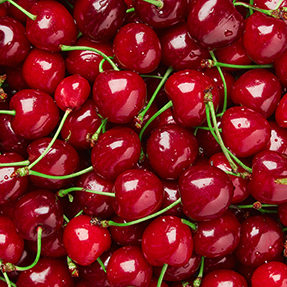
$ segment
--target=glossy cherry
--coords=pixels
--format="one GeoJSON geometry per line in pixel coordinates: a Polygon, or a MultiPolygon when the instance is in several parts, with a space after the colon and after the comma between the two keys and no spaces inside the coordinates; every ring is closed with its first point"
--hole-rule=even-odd
{"type": "Polygon", "coordinates": [[[275,115],[276,121],[279,126],[283,128],[286,128],[287,126],[287,115],[286,117],[287,111],[287,95],[286,93],[280,101],[277,107],[275,115]]]}
{"type": "Polygon", "coordinates": [[[167,264],[171,266],[182,266],[187,264],[192,255],[193,247],[193,241],[191,232],[189,227],[183,223],[180,218],[173,216],[160,216],[153,220],[146,228],[143,235],[142,240],[142,250],[146,259],[151,265],[156,266],[162,266],[163,264],[167,264]]]}
{"type": "Polygon", "coordinates": [[[269,122],[271,129],[271,135],[270,140],[267,147],[268,150],[279,152],[279,153],[287,155],[287,130],[278,126],[276,122],[269,122]]]}
{"type": "Polygon", "coordinates": [[[272,0],[271,1],[269,0],[265,1],[267,0],[255,0],[254,2],[254,6],[264,9],[267,9],[272,10],[276,9],[279,2],[281,2],[279,7],[283,7],[285,6],[286,8],[287,2],[284,0],[285,1],[272,0]]]}
{"type": "Polygon", "coordinates": [[[94,262],[101,254],[109,249],[111,244],[111,240],[109,232],[105,229],[94,224],[92,218],[88,216],[84,215],[80,215],[80,216],[73,218],[67,225],[64,230],[63,241],[67,252],[69,257],[74,261],[80,265],[87,266],[94,262]]]}
{"type": "Polygon", "coordinates": [[[144,257],[140,248],[135,246],[124,246],[124,247],[117,249],[112,255],[109,261],[107,269],[107,276],[108,280],[113,287],[123,287],[127,286],[144,287],[149,285],[152,275],[152,267],[148,263],[144,257]]]}
{"type": "Polygon", "coordinates": [[[275,72],[277,76],[280,80],[280,81],[285,88],[287,85],[287,51],[285,51],[282,56],[275,60],[274,64],[275,72]]]}
{"type": "Polygon", "coordinates": [[[204,273],[208,273],[215,270],[222,269],[229,269],[234,270],[236,265],[236,259],[234,253],[232,253],[232,254],[221,257],[209,258],[205,258],[204,263],[204,273]]]}
{"type": "Polygon", "coordinates": [[[226,173],[215,167],[200,165],[199,166],[195,165],[186,170],[179,178],[179,185],[182,201],[184,213],[193,219],[199,221],[208,220],[220,217],[228,208],[232,199],[234,186],[226,173]]]}

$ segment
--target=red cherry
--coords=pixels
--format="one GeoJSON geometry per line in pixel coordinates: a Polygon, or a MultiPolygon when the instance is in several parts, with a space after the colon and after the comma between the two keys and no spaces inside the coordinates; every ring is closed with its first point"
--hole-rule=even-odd
{"type": "Polygon", "coordinates": [[[287,203],[282,203],[284,204],[280,204],[278,207],[278,215],[281,223],[285,226],[287,226],[287,203]]]}
{"type": "Polygon", "coordinates": [[[8,86],[12,89],[16,91],[18,91],[29,88],[23,76],[22,69],[22,65],[15,67],[7,67],[6,70],[7,79],[6,79],[8,86]]]}
{"type": "Polygon", "coordinates": [[[274,65],[275,71],[277,76],[280,80],[280,81],[284,87],[287,87],[287,51],[285,51],[282,56],[275,60],[274,65]]]}
{"type": "Polygon", "coordinates": [[[231,254],[226,256],[221,257],[209,258],[205,258],[204,263],[204,272],[208,273],[215,270],[222,269],[231,269],[231,270],[235,269],[236,263],[236,259],[234,253],[231,254]]]}
{"type": "Polygon", "coordinates": [[[275,114],[276,121],[279,126],[283,128],[286,128],[287,126],[287,94],[283,96],[283,97],[280,101],[277,107],[275,114]]]}
{"type": "Polygon", "coordinates": [[[259,8],[265,9],[272,10],[276,9],[279,2],[281,2],[280,7],[286,7],[287,3],[285,0],[284,1],[272,0],[255,0],[253,5],[259,8]]]}
{"type": "Polygon", "coordinates": [[[107,230],[103,228],[93,224],[93,221],[91,217],[84,215],[80,215],[80,216],[73,218],[67,225],[64,230],[63,241],[67,252],[69,257],[74,261],[80,265],[87,266],[94,262],[102,253],[110,248],[111,242],[110,234],[107,230]]]}

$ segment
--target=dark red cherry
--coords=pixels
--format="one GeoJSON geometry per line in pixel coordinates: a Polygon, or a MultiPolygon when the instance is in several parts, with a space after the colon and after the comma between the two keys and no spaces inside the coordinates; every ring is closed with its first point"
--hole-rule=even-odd
{"type": "Polygon", "coordinates": [[[79,29],[84,35],[88,36],[93,39],[99,41],[105,41],[110,39],[114,36],[116,32],[122,25],[124,21],[126,12],[126,6],[123,0],[77,0],[74,7],[73,14],[75,20],[79,29]]]}
{"type": "Polygon", "coordinates": [[[252,285],[252,287],[286,287],[287,285],[287,265],[281,262],[274,261],[263,264],[256,269],[253,274],[251,279],[252,285]]]}
{"type": "Polygon", "coordinates": [[[235,271],[222,269],[220,270],[216,270],[206,275],[204,275],[202,283],[200,286],[203,287],[223,287],[227,286],[238,287],[246,287],[248,286],[246,281],[244,277],[235,271]]]}
{"type": "Polygon", "coordinates": [[[47,258],[41,258],[34,268],[25,271],[20,273],[20,275],[17,281],[17,287],[56,287],[54,286],[61,287],[73,287],[74,285],[68,269],[66,263],[59,260],[47,258]]]}
{"type": "Polygon", "coordinates": [[[219,102],[219,94],[217,89],[212,79],[200,72],[193,70],[184,70],[176,73],[169,77],[165,85],[165,90],[169,98],[173,103],[173,114],[176,121],[182,125],[186,127],[191,127],[198,126],[202,124],[206,121],[205,102],[204,98],[206,90],[212,89],[213,101],[215,109],[217,109],[219,102]]]}
{"type": "Polygon", "coordinates": [[[135,71],[139,73],[150,73],[154,71],[158,66],[160,62],[161,58],[161,46],[158,38],[156,33],[148,26],[144,24],[138,23],[131,23],[122,27],[117,33],[113,43],[113,50],[117,61],[124,69],[135,71]]]}
{"type": "Polygon", "coordinates": [[[21,23],[8,16],[0,17],[0,47],[1,51],[0,60],[0,65],[9,66],[15,66],[21,63],[25,59],[28,54],[30,49],[30,45],[25,35],[25,29],[21,23]]]}
{"type": "MultiPolygon", "coordinates": [[[[163,188],[164,192],[164,196],[163,203],[161,207],[162,209],[168,206],[178,200],[180,197],[179,187],[177,182],[175,181],[162,181],[163,188]]],[[[182,205],[179,204],[165,212],[164,215],[171,215],[181,217],[182,215],[182,205]]]]}
{"type": "Polygon", "coordinates": [[[243,264],[249,266],[258,267],[266,261],[273,260],[279,257],[283,249],[283,233],[278,223],[273,220],[269,217],[264,215],[258,216],[252,216],[247,218],[241,225],[241,231],[240,242],[236,251],[237,260],[243,264]]]}
{"type": "Polygon", "coordinates": [[[86,266],[96,261],[96,260],[101,254],[109,249],[111,244],[111,240],[109,232],[105,229],[94,224],[92,218],[88,216],[84,215],[80,215],[80,216],[73,218],[67,225],[64,230],[63,241],[67,252],[69,257],[74,261],[80,265],[86,266]]]}
{"type": "Polygon", "coordinates": [[[280,204],[278,207],[278,214],[281,224],[284,224],[282,225],[287,226],[287,203],[283,203],[284,204],[280,204]]]}
{"type": "Polygon", "coordinates": [[[0,15],[1,17],[6,16],[7,16],[8,12],[7,2],[3,2],[5,3],[1,3],[0,6],[0,15]]]}
{"type": "Polygon", "coordinates": [[[7,79],[6,80],[9,87],[10,88],[16,91],[18,91],[29,88],[23,76],[22,69],[22,65],[15,67],[7,67],[6,70],[7,79]]]}
{"type": "Polygon", "coordinates": [[[115,182],[113,190],[115,194],[115,212],[121,217],[130,221],[142,218],[155,212],[161,207],[163,199],[163,189],[162,185],[160,181],[152,172],[145,170],[136,169],[132,169],[124,172],[118,176],[115,182]]]}
{"type": "Polygon", "coordinates": [[[271,135],[270,140],[267,146],[267,149],[273,151],[279,152],[279,153],[287,155],[287,130],[278,126],[276,122],[269,122],[271,129],[271,135]]]}
{"type": "Polygon", "coordinates": [[[162,178],[166,179],[173,180],[177,179],[183,171],[191,165],[195,160],[197,156],[198,152],[198,145],[196,140],[194,136],[186,130],[176,125],[170,125],[154,130],[150,136],[147,141],[146,151],[149,162],[154,171],[162,178]]]}
{"type": "Polygon", "coordinates": [[[201,0],[199,1],[192,2],[188,18],[188,27],[190,35],[198,41],[201,45],[211,49],[216,48],[220,48],[228,45],[237,40],[241,35],[243,28],[243,17],[236,9],[231,0],[213,0],[211,1],[201,0]]]}
{"type": "Polygon", "coordinates": [[[286,51],[287,47],[287,28],[286,23],[280,19],[276,19],[259,12],[256,12],[246,19],[245,26],[245,30],[243,36],[243,41],[244,47],[248,55],[252,60],[258,64],[268,64],[273,62],[282,55],[286,51]]]}
{"type": "Polygon", "coordinates": [[[108,280],[113,287],[123,287],[130,286],[141,287],[145,287],[149,285],[152,275],[152,267],[148,263],[144,257],[140,248],[135,246],[124,246],[124,247],[117,249],[112,255],[109,261],[107,269],[107,276],[108,280]]]}
{"type": "MultiPolygon", "coordinates": [[[[157,287],[158,283],[158,279],[154,278],[152,278],[149,285],[147,286],[150,287],[157,287]]],[[[162,282],[160,286],[161,287],[168,287],[168,285],[164,282],[162,282]]],[[[180,284],[182,284],[181,282],[180,284]]]]}
{"type": "Polygon", "coordinates": [[[142,249],[145,257],[150,264],[154,266],[162,266],[163,264],[167,264],[171,266],[182,266],[187,264],[192,255],[193,248],[193,244],[192,235],[189,227],[183,223],[180,218],[173,216],[160,216],[153,220],[146,228],[143,235],[142,240],[142,249]]]}
{"type": "Polygon", "coordinates": [[[287,51],[285,51],[282,56],[275,60],[274,64],[275,72],[280,81],[284,87],[287,87],[287,51]]]}
{"type": "Polygon", "coordinates": [[[266,150],[256,155],[253,161],[252,168],[252,173],[251,180],[249,184],[249,189],[253,197],[257,200],[263,203],[272,204],[279,204],[287,202],[286,189],[286,185],[275,182],[278,179],[287,177],[287,160],[286,156],[276,152],[266,150]]]}
{"type": "Polygon", "coordinates": [[[107,118],[111,122],[121,124],[130,122],[139,112],[143,108],[146,98],[146,86],[142,78],[136,73],[128,71],[105,71],[97,76],[93,86],[93,98],[98,108],[98,110],[102,117],[107,118]]]}
{"type": "Polygon", "coordinates": [[[37,48],[52,52],[59,51],[60,49],[60,45],[69,45],[73,44],[76,40],[77,34],[77,30],[72,16],[64,6],[57,1],[46,0],[36,2],[29,11],[36,16],[36,20],[27,19],[26,28],[27,37],[32,44],[37,48]]]}
{"type": "Polygon", "coordinates": [[[254,110],[262,114],[266,118],[270,117],[274,112],[279,101],[281,97],[281,85],[279,79],[272,73],[264,69],[256,69],[248,71],[239,77],[233,86],[231,96],[232,102],[238,105],[242,105],[254,110]]]}
{"type": "Polygon", "coordinates": [[[63,58],[61,54],[56,53],[52,53],[45,51],[37,49],[33,49],[29,54],[26,59],[24,63],[22,72],[25,80],[30,88],[37,89],[49,93],[53,93],[58,85],[65,75],[65,63],[63,58]]]}
{"type": "MultiPolygon", "coordinates": [[[[115,213],[112,207],[113,199],[112,197],[95,194],[82,190],[76,192],[76,201],[84,211],[87,215],[99,217],[104,218],[108,218],[110,217],[115,213]]],[[[96,191],[102,192],[106,192],[110,193],[112,192],[113,184],[112,182],[105,180],[100,177],[93,172],[91,172],[81,176],[78,181],[77,186],[96,191]]]]}
{"type": "Polygon", "coordinates": [[[162,0],[163,5],[164,6],[160,8],[153,5],[144,1],[138,0],[134,0],[133,4],[135,8],[137,15],[146,23],[154,28],[167,28],[180,22],[184,19],[186,11],[187,5],[185,0],[181,1],[182,0],[162,0]]]}
{"type": "MultiPolygon", "coordinates": [[[[33,170],[39,172],[50,175],[67,175],[75,172],[78,166],[79,160],[78,154],[74,148],[70,145],[61,140],[56,140],[47,155],[38,163],[33,167],[33,170]]],[[[27,150],[29,157],[29,161],[32,162],[35,160],[44,152],[51,140],[51,138],[41,138],[41,139],[34,141],[28,146],[27,150]]],[[[60,188],[66,185],[70,182],[69,180],[47,179],[40,177],[35,176],[31,176],[31,180],[33,184],[41,188],[45,188],[56,189],[60,188]]]]}
{"type": "Polygon", "coordinates": [[[229,269],[234,270],[236,265],[236,259],[234,253],[232,253],[232,254],[221,257],[209,258],[205,258],[204,263],[204,272],[208,273],[215,270],[222,269],[229,269]]]}
{"type": "MultiPolygon", "coordinates": [[[[19,168],[17,167],[1,167],[0,170],[0,204],[3,204],[16,199],[21,195],[27,190],[28,182],[28,178],[22,177],[23,178],[11,177],[12,174],[19,168]]],[[[6,163],[10,163],[22,161],[25,159],[23,157],[15,153],[5,153],[0,155],[0,162],[1,164],[6,163]]]]}
{"type": "Polygon", "coordinates": [[[196,253],[202,256],[210,258],[221,257],[232,253],[237,247],[239,243],[240,237],[240,224],[235,215],[234,216],[231,212],[227,212],[219,218],[204,222],[200,222],[196,231],[193,238],[194,240],[194,248],[196,253]]]}
{"type": "MultiPolygon", "coordinates": [[[[72,51],[68,52],[68,56],[65,60],[67,71],[71,74],[78,74],[85,78],[91,83],[93,83],[99,73],[99,65],[103,57],[95,52],[91,51],[84,50],[82,51],[72,51]]],[[[85,46],[94,48],[102,52],[109,57],[113,56],[112,48],[110,44],[100,43],[84,37],[80,37],[76,44],[78,46],[85,46]]],[[[110,64],[106,61],[103,65],[103,70],[107,70],[111,68],[110,64]]]]}
{"type": "Polygon", "coordinates": [[[269,141],[271,132],[269,124],[265,118],[259,113],[245,107],[234,106],[234,107],[228,109],[224,114],[222,118],[222,133],[224,142],[230,149],[233,153],[239,157],[248,157],[253,155],[265,149],[269,141]]]}
{"type": "Polygon", "coordinates": [[[179,179],[179,185],[182,201],[184,213],[193,219],[199,221],[208,220],[220,217],[228,208],[232,199],[234,186],[233,188],[232,183],[227,174],[226,174],[218,168],[204,165],[192,166],[183,173],[179,179]]]}
{"type": "MultiPolygon", "coordinates": [[[[15,19],[24,23],[25,23],[28,18],[25,14],[16,7],[13,5],[9,5],[8,10],[10,15],[15,19]]],[[[39,0],[17,0],[17,2],[16,3],[28,11],[30,11],[33,4],[37,2],[39,0]]]]}
{"type": "Polygon", "coordinates": [[[1,239],[0,246],[0,260],[6,263],[8,262],[11,263],[16,264],[20,259],[24,250],[24,242],[23,240],[18,233],[17,234],[16,228],[12,220],[7,217],[3,216],[0,216],[0,235],[1,239]]]}
{"type": "Polygon", "coordinates": [[[286,128],[287,126],[287,94],[285,94],[280,101],[276,109],[275,115],[276,121],[279,126],[283,128],[286,128]]]}
{"type": "Polygon", "coordinates": [[[160,39],[162,48],[162,62],[168,66],[172,66],[175,70],[192,69],[200,69],[201,60],[209,58],[208,51],[200,46],[194,39],[190,37],[186,24],[180,24],[176,26],[169,29],[162,35],[160,39]]]}
{"type": "Polygon", "coordinates": [[[105,178],[109,180],[114,180],[118,175],[127,170],[134,168],[139,159],[141,151],[141,145],[140,140],[138,136],[132,129],[124,127],[116,127],[109,130],[102,135],[100,137],[92,150],[91,157],[92,164],[94,169],[96,173],[105,178]]]}

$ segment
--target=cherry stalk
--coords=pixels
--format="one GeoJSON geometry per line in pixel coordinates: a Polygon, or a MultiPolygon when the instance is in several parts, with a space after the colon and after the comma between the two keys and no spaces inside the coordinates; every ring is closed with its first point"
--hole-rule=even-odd
{"type": "Polygon", "coordinates": [[[168,266],[168,264],[164,264],[163,266],[158,280],[157,287],[161,287],[163,280],[163,278],[167,270],[168,266]]]}
{"type": "Polygon", "coordinates": [[[114,197],[115,197],[115,195],[114,193],[110,193],[106,192],[98,191],[87,189],[80,187],[70,187],[72,188],[64,189],[60,190],[57,195],[60,197],[64,197],[65,196],[71,192],[76,191],[83,191],[91,193],[105,196],[114,197]]]}
{"type": "Polygon", "coordinates": [[[197,277],[194,281],[193,283],[193,287],[200,287],[203,276],[204,266],[204,258],[202,255],[201,259],[201,263],[199,272],[197,277]]]}
{"type": "Polygon", "coordinates": [[[3,2],[8,2],[14,6],[26,15],[26,16],[32,20],[36,20],[37,16],[32,14],[12,0],[0,0],[0,4],[5,3],[3,2]]]}

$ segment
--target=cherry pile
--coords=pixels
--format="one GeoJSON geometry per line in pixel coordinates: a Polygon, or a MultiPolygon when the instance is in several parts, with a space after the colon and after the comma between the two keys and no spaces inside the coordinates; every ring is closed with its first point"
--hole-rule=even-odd
{"type": "Polygon", "coordinates": [[[0,287],[242,287],[287,287],[287,122],[287,0],[252,0],[248,2],[224,0],[0,0],[0,287]]]}

